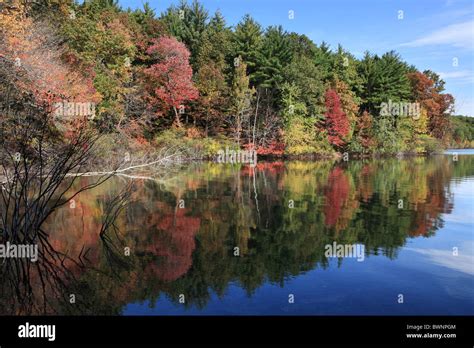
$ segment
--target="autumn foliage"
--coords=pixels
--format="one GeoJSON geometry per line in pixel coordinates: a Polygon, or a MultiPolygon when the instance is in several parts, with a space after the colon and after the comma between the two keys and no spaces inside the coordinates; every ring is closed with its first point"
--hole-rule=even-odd
{"type": "Polygon", "coordinates": [[[194,86],[192,80],[193,71],[189,63],[190,53],[184,44],[179,42],[174,37],[162,37],[154,42],[148,49],[147,53],[156,59],[156,63],[144,70],[147,80],[147,85],[149,93],[149,100],[152,105],[168,109],[172,108],[175,113],[175,120],[177,125],[181,125],[178,110],[187,101],[198,99],[198,91],[194,86]]]}
{"type": "Polygon", "coordinates": [[[0,14],[1,23],[0,58],[14,63],[17,86],[34,95],[38,103],[46,103],[51,106],[53,102],[64,100],[82,102],[100,103],[101,98],[93,86],[94,73],[90,66],[86,65],[73,53],[67,47],[52,25],[45,21],[34,21],[27,15],[25,6],[18,6],[12,15],[6,16],[4,13],[0,14]]]}
{"type": "Polygon", "coordinates": [[[343,146],[347,142],[343,139],[349,134],[350,126],[349,121],[347,115],[343,111],[341,107],[341,103],[340,98],[336,91],[332,89],[328,89],[325,94],[325,99],[326,111],[325,115],[326,121],[326,126],[328,133],[328,138],[331,144],[339,147],[343,146]]]}
{"type": "Polygon", "coordinates": [[[349,181],[342,168],[336,166],[330,173],[329,175],[326,192],[325,193],[326,204],[324,209],[325,221],[326,226],[334,226],[337,222],[341,214],[344,205],[348,199],[348,195],[350,187],[349,181]]]}
{"type": "Polygon", "coordinates": [[[443,84],[435,81],[428,76],[427,73],[417,72],[408,74],[408,77],[412,86],[413,93],[415,98],[427,112],[429,121],[429,130],[432,136],[441,139],[445,136],[449,129],[449,115],[452,110],[454,103],[453,95],[441,93],[444,89],[443,84]]]}
{"type": "Polygon", "coordinates": [[[248,14],[234,27],[229,26],[219,11],[212,15],[197,0],[192,5],[184,1],[158,15],[147,3],[140,9],[125,11],[114,1],[91,0],[79,3],[42,1],[39,7],[28,1],[14,1],[14,5],[0,11],[0,58],[17,65],[15,75],[26,74],[21,80],[22,89],[34,93],[37,99],[51,104],[60,100],[97,103],[97,117],[93,123],[101,132],[118,133],[132,146],[145,147],[159,144],[159,139],[171,130],[205,144],[211,137],[221,145],[228,141],[238,145],[253,144],[260,156],[279,156],[332,155],[337,151],[370,154],[408,152],[424,153],[449,141],[451,136],[450,115],[453,111],[454,97],[444,91],[444,81],[433,71],[417,71],[393,51],[380,55],[368,53],[358,60],[342,47],[332,48],[324,43],[317,45],[303,35],[286,31],[282,26],[264,28],[248,14]],[[423,122],[400,122],[395,116],[385,120],[380,113],[380,105],[390,100],[409,103],[420,103],[424,114],[423,122]],[[173,125],[186,128],[182,134],[173,125]]]}

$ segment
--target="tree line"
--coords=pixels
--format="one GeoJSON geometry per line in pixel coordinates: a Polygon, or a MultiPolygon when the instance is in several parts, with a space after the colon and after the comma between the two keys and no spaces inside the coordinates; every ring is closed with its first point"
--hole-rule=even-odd
{"type": "Polygon", "coordinates": [[[394,51],[379,55],[366,52],[360,60],[340,45],[332,50],[326,42],[316,44],[303,34],[286,31],[281,25],[264,28],[250,15],[246,15],[234,26],[230,26],[219,11],[212,14],[196,0],[190,3],[182,1],[158,15],[146,2],[141,9],[122,9],[116,0],[89,0],[79,3],[72,0],[39,0],[33,3],[17,1],[16,5],[2,10],[2,30],[9,39],[2,43],[1,54],[13,60],[21,56],[21,63],[33,72],[44,70],[42,75],[36,74],[38,81],[32,88],[40,99],[46,92],[58,99],[95,102],[97,106],[96,115],[92,121],[97,129],[115,139],[119,138],[128,144],[154,147],[162,141],[192,139],[193,146],[203,146],[206,155],[210,155],[226,141],[238,146],[257,149],[259,154],[303,156],[310,154],[328,155],[345,152],[362,154],[411,152],[416,153],[434,152],[460,138],[451,121],[454,103],[453,96],[445,92],[445,82],[433,70],[420,71],[406,62],[394,51]],[[59,52],[53,59],[40,49],[46,43],[59,52]],[[416,114],[408,113],[406,108],[416,105],[416,114]],[[25,29],[29,29],[37,35],[25,35],[25,29]]]}
{"type": "Polygon", "coordinates": [[[451,116],[452,132],[452,141],[449,147],[456,148],[474,148],[474,118],[467,116],[457,115],[452,117],[451,116]]]}

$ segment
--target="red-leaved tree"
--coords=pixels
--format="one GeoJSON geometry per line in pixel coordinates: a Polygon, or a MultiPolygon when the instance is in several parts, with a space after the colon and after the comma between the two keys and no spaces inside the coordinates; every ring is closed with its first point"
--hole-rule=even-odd
{"type": "Polygon", "coordinates": [[[147,52],[152,58],[156,59],[156,63],[144,70],[145,75],[147,78],[146,84],[149,94],[150,103],[154,106],[163,108],[166,112],[173,108],[175,115],[175,122],[177,126],[181,126],[178,110],[182,104],[186,101],[194,100],[198,98],[198,91],[193,84],[192,79],[192,69],[189,63],[190,53],[184,44],[171,37],[162,37],[156,41],[148,48],[147,52]]]}
{"type": "Polygon", "coordinates": [[[350,182],[343,169],[335,166],[329,174],[328,179],[327,186],[325,189],[326,204],[324,208],[325,224],[327,226],[335,226],[343,214],[343,211],[349,197],[350,186],[350,182]]]}
{"type": "Polygon", "coordinates": [[[342,110],[340,98],[335,90],[331,89],[328,89],[325,94],[325,101],[326,111],[325,115],[326,123],[326,127],[328,134],[328,138],[331,144],[339,147],[344,145],[346,141],[343,139],[349,134],[350,128],[350,124],[347,116],[342,110]]]}

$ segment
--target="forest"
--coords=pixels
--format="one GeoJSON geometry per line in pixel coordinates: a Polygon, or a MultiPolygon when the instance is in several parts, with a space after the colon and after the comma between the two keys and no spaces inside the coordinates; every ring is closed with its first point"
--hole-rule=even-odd
{"type": "MultiPolygon", "coordinates": [[[[210,13],[197,1],[179,3],[158,15],[147,2],[138,10],[122,9],[116,0],[89,0],[79,3],[72,0],[47,0],[27,1],[13,0],[2,6],[0,14],[0,62],[3,66],[1,80],[15,85],[16,107],[28,100],[55,115],[54,128],[67,135],[75,126],[82,113],[74,112],[74,104],[88,105],[87,122],[99,133],[106,151],[123,153],[124,149],[138,152],[176,145],[185,146],[203,158],[212,158],[226,146],[256,150],[259,155],[295,157],[317,156],[332,157],[345,153],[366,156],[405,153],[432,153],[449,146],[465,147],[472,143],[472,131],[466,131],[467,119],[453,118],[454,97],[445,92],[445,82],[432,70],[419,71],[393,50],[380,55],[366,52],[360,60],[341,46],[331,48],[326,42],[315,43],[303,34],[287,31],[281,26],[263,27],[248,14],[236,26],[230,26],[220,12],[210,13]],[[72,112],[57,112],[57,105],[72,104],[72,112]],[[415,105],[416,114],[406,112],[405,105],[415,105]]],[[[7,88],[0,91],[5,96],[7,88]]]]}
{"type": "Polygon", "coordinates": [[[451,148],[474,148],[474,118],[467,116],[456,115],[451,117],[451,121],[452,141],[450,145],[451,148]]]}
{"type": "MultiPolygon", "coordinates": [[[[445,296],[446,304],[465,283],[453,273],[431,273],[436,283],[427,282],[406,265],[422,268],[430,264],[404,258],[404,248],[439,234],[443,239],[428,243],[448,245],[441,255],[464,240],[446,238],[450,230],[458,239],[462,219],[470,219],[453,199],[462,182],[473,175],[474,156],[405,156],[438,153],[447,148],[474,148],[474,117],[455,115],[454,99],[440,75],[430,70],[420,71],[392,50],[382,54],[367,52],[359,58],[341,46],[313,41],[302,33],[288,32],[282,25],[264,27],[248,14],[231,26],[220,12],[211,13],[198,1],[182,1],[158,14],[147,2],[139,9],[123,9],[116,0],[0,0],[0,243],[39,246],[39,260],[6,258],[0,269],[0,314],[39,314],[96,315],[125,314],[129,304],[146,303],[153,307],[159,300],[181,305],[180,296],[186,294],[185,308],[204,308],[217,296],[220,300],[237,284],[249,298],[269,282],[283,288],[300,275],[333,266],[324,254],[325,244],[364,244],[366,261],[402,259],[406,274],[388,272],[391,264],[382,261],[380,269],[367,267],[367,286],[348,291],[377,303],[365,290],[373,288],[392,297],[410,277],[429,291],[439,283],[443,290],[427,293],[426,299],[445,296]],[[228,160],[228,154],[259,154],[251,162],[228,160]],[[393,289],[377,279],[374,275],[394,274],[393,289]],[[459,289],[439,280],[443,277],[459,283],[459,289]],[[77,302],[71,307],[70,294],[76,294],[77,302]]],[[[351,262],[341,258],[333,262],[339,268],[351,262]]],[[[321,299],[335,295],[321,291],[321,299]]],[[[468,309],[467,302],[453,302],[468,309]]],[[[337,299],[325,302],[333,308],[337,299]]]]}

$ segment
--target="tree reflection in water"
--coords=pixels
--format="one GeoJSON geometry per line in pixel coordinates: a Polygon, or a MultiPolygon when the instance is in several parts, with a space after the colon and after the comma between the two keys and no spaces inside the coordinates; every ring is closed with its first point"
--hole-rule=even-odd
{"type": "MultiPolygon", "coordinates": [[[[45,228],[50,236],[42,242],[43,258],[35,264],[26,265],[26,260],[6,260],[2,270],[0,305],[3,314],[120,314],[127,303],[149,300],[152,306],[161,295],[178,302],[179,294],[186,294],[186,306],[206,307],[212,293],[223,296],[230,283],[237,283],[250,294],[267,281],[283,285],[288,278],[317,267],[325,269],[329,263],[324,254],[324,246],[331,243],[364,244],[367,255],[380,254],[392,259],[409,238],[432,236],[443,224],[441,213],[450,213],[453,207],[450,186],[451,179],[474,174],[473,156],[462,156],[455,165],[449,157],[438,156],[427,158],[363,160],[337,164],[329,161],[307,162],[262,162],[255,168],[209,163],[190,165],[169,182],[160,184],[149,181],[136,181],[127,196],[121,195],[125,182],[118,179],[109,180],[94,190],[80,193],[75,210],[64,207],[48,220],[45,228]],[[122,198],[110,208],[111,196],[122,198]],[[76,304],[70,304],[70,294],[75,294],[76,304]],[[240,257],[234,256],[234,247],[239,247],[240,257]],[[289,207],[289,201],[294,201],[294,208],[289,207]],[[108,220],[103,216],[115,216],[108,220]],[[28,272],[17,271],[27,268],[28,272]]],[[[339,266],[345,267],[340,259],[339,266]]]]}

